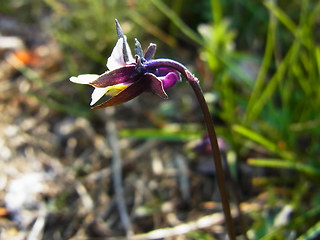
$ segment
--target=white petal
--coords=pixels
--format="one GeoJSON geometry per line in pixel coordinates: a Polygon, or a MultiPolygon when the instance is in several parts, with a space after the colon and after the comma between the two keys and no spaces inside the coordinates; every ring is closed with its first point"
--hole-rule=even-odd
{"type": "Polygon", "coordinates": [[[92,102],[91,100],[90,106],[94,105],[107,91],[109,87],[105,87],[107,88],[95,88],[91,96],[92,102]]]}
{"type": "MultiPolygon", "coordinates": [[[[119,38],[114,48],[110,57],[108,58],[107,63],[107,68],[111,71],[122,67],[126,65],[123,54],[123,43],[124,39],[123,38],[119,38]]],[[[135,62],[133,57],[129,46],[126,41],[126,47],[129,60],[129,63],[135,62]]]]}
{"type": "Polygon", "coordinates": [[[76,77],[70,77],[69,81],[70,80],[72,82],[80,84],[88,84],[93,81],[97,79],[100,76],[96,74],[83,74],[76,77]]]}
{"type": "Polygon", "coordinates": [[[123,56],[123,38],[119,38],[114,48],[110,57],[108,58],[107,63],[107,68],[111,71],[119,68],[125,66],[125,64],[123,56]]]}

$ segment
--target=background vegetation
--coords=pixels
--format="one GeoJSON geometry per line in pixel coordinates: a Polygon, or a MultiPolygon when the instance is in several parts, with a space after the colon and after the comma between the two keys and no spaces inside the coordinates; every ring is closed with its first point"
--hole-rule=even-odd
{"type": "MultiPolygon", "coordinates": [[[[48,210],[42,239],[51,239],[58,231],[62,239],[81,236],[74,228],[84,229],[86,236],[99,236],[91,227],[97,223],[104,231],[102,236],[125,236],[116,212],[105,206],[114,204],[114,191],[110,185],[110,172],[103,180],[88,181],[92,173],[110,169],[112,154],[105,123],[111,121],[116,123],[120,140],[119,147],[123,153],[124,194],[136,234],[174,225],[166,219],[167,214],[164,205],[170,203],[178,223],[216,212],[217,208],[205,207],[219,199],[213,189],[214,175],[203,170],[209,167],[207,152],[200,148],[200,152],[194,150],[194,141],[199,150],[205,131],[197,104],[186,83],[180,83],[169,91],[169,100],[162,101],[154,96],[146,94],[127,104],[115,108],[115,114],[109,118],[101,111],[91,111],[88,106],[91,88],[69,84],[68,77],[85,73],[101,73],[106,70],[105,63],[116,41],[114,18],[118,19],[132,46],[136,36],[145,48],[152,41],[158,46],[156,57],[176,59],[189,67],[200,80],[220,137],[224,140],[223,152],[230,166],[231,182],[238,184],[240,205],[244,212],[248,239],[316,239],[320,234],[320,160],[320,43],[320,2],[316,0],[275,1],[235,0],[178,0],[174,1],[158,0],[94,0],[51,0],[5,1],[0,2],[0,28],[2,36],[15,36],[23,40],[24,49],[2,49],[1,81],[3,96],[0,110],[8,117],[1,119],[3,128],[18,126],[18,134],[34,134],[26,125],[25,119],[47,124],[40,143],[23,139],[24,144],[11,145],[7,135],[2,136],[2,145],[14,152],[7,159],[2,156],[3,166],[25,158],[25,148],[44,152],[49,149],[48,163],[36,152],[35,157],[42,163],[40,171],[47,171],[46,163],[58,177],[57,168],[70,175],[53,194],[49,191],[40,198],[48,210]],[[91,207],[93,220],[70,210],[73,202],[79,202],[78,182],[84,187],[98,209],[91,207]],[[57,223],[58,213],[68,219],[75,215],[78,219],[67,232],[57,223]],[[181,175],[180,155],[189,173],[181,175]],[[131,157],[145,147],[141,160],[131,157]],[[154,167],[160,157],[164,171],[154,167]],[[184,177],[188,179],[186,192],[182,186],[184,177]],[[7,27],[6,22],[14,22],[14,27],[7,27]],[[100,226],[100,220],[107,221],[106,225],[100,226]],[[3,64],[9,64],[9,73],[3,64]],[[97,214],[101,208],[105,215],[97,214]],[[71,186],[65,190],[66,181],[71,186]],[[12,60],[11,55],[20,61],[12,60]]],[[[186,234],[183,239],[212,239],[220,237],[219,232],[209,227],[186,234]]],[[[2,207],[9,212],[2,217],[15,222],[5,202],[10,182],[2,186],[2,207]]],[[[29,234],[30,225],[24,229],[16,230],[29,234]]],[[[237,201],[230,189],[232,204],[237,201]]],[[[8,180],[16,178],[5,172],[8,180]]]]}

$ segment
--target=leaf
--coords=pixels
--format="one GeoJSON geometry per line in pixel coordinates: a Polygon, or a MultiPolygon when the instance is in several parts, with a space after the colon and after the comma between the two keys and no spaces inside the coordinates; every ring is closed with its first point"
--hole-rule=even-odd
{"type": "Polygon", "coordinates": [[[313,166],[301,163],[295,162],[290,162],[283,159],[273,159],[251,158],[247,160],[248,164],[254,166],[266,167],[277,168],[292,169],[304,174],[310,177],[320,177],[320,170],[313,166]]]}
{"type": "Polygon", "coordinates": [[[232,128],[232,130],[257,143],[258,143],[263,146],[271,152],[276,153],[281,156],[285,159],[288,160],[292,160],[293,158],[293,153],[290,152],[279,148],[276,144],[252,130],[251,130],[239,125],[234,125],[232,128]]]}

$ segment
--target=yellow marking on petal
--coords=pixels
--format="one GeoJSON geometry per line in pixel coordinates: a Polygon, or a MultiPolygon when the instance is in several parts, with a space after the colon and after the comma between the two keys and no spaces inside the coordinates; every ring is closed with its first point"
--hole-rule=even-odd
{"type": "Polygon", "coordinates": [[[108,87],[108,89],[106,93],[107,95],[114,96],[116,95],[131,85],[132,84],[123,84],[119,85],[116,85],[108,87]]]}
{"type": "Polygon", "coordinates": [[[128,84],[120,84],[103,88],[95,88],[92,94],[91,98],[92,100],[90,104],[91,106],[98,102],[104,95],[108,95],[108,96],[112,97],[118,94],[125,89],[131,85],[132,83],[128,84]]]}

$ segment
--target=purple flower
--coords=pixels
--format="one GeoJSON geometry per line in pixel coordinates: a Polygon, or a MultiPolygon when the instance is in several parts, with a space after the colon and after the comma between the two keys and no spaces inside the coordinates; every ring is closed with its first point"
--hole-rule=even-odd
{"type": "Polygon", "coordinates": [[[135,39],[135,46],[136,54],[134,59],[133,57],[130,48],[118,22],[116,21],[116,26],[119,39],[118,40],[110,56],[107,61],[107,65],[108,71],[100,75],[92,74],[85,74],[70,78],[70,81],[80,84],[89,84],[95,88],[91,96],[92,100],[90,104],[91,106],[98,102],[105,94],[111,96],[108,100],[101,104],[92,108],[95,109],[108,107],[124,103],[140,95],[142,92],[149,91],[163,98],[168,98],[165,89],[172,87],[176,82],[181,80],[181,73],[185,76],[191,76],[191,73],[181,64],[169,59],[152,59],[156,50],[156,45],[151,43],[144,55],[139,40],[135,39]]]}

